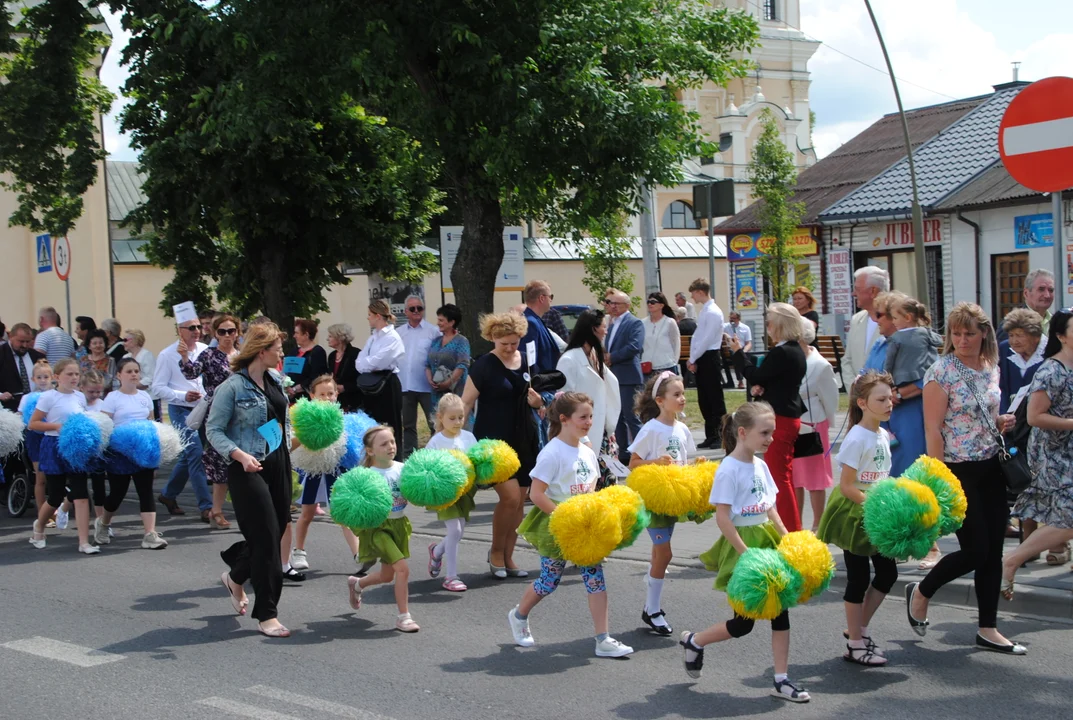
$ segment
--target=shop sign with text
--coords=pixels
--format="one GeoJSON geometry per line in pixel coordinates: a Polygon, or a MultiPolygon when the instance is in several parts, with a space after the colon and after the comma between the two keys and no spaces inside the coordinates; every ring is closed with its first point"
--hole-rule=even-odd
{"type": "MultiPolygon", "coordinates": [[[[766,255],[775,242],[775,238],[768,236],[761,237],[761,233],[743,233],[730,237],[727,248],[727,261],[735,261],[756,259],[766,255]]],[[[818,254],[817,242],[808,229],[799,228],[789,240],[792,254],[796,256],[806,256],[818,254]]]]}

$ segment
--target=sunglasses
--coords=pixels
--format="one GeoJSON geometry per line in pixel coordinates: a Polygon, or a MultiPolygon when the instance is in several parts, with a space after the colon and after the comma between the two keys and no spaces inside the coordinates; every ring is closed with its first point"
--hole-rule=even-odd
{"type": "Polygon", "coordinates": [[[609,305],[620,305],[625,304],[611,299],[605,299],[602,304],[609,305]]]}
{"type": "Polygon", "coordinates": [[[410,306],[412,307],[407,307],[407,311],[412,312],[421,312],[425,309],[424,308],[423,306],[410,306]]]}
{"type": "Polygon", "coordinates": [[[554,294],[546,294],[546,297],[550,298],[548,299],[550,300],[554,300],[554,294]]]}
{"type": "Polygon", "coordinates": [[[216,335],[228,336],[237,334],[238,330],[237,328],[220,328],[216,330],[216,335]]]}
{"type": "Polygon", "coordinates": [[[123,342],[133,342],[135,338],[131,337],[125,337],[124,339],[123,337],[123,342]]]}
{"type": "Polygon", "coordinates": [[[200,332],[203,326],[199,324],[189,326],[180,328],[181,329],[194,332],[200,332]]]}
{"type": "Polygon", "coordinates": [[[651,305],[662,304],[661,301],[658,300],[654,298],[651,298],[647,300],[647,304],[651,305]]]}

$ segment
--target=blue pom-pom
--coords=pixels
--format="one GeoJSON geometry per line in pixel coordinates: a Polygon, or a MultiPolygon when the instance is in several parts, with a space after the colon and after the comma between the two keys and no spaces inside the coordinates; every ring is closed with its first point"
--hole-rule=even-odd
{"type": "Polygon", "coordinates": [[[346,452],[340,462],[340,466],[346,469],[350,469],[359,466],[364,458],[364,450],[363,439],[366,432],[379,423],[363,411],[344,414],[344,432],[346,436],[346,452]]]}
{"type": "Polygon", "coordinates": [[[60,454],[75,472],[89,472],[95,469],[97,462],[101,459],[104,449],[103,437],[100,425],[86,413],[77,413],[68,417],[61,427],[58,439],[58,447],[60,454]]]}
{"type": "Polygon", "coordinates": [[[154,469],[160,466],[161,450],[159,438],[154,422],[149,420],[133,420],[115,428],[110,438],[109,449],[122,455],[141,468],[154,469]]]}
{"type": "Polygon", "coordinates": [[[34,391],[25,396],[25,404],[22,411],[22,415],[24,424],[28,425],[36,408],[37,403],[42,393],[39,391],[34,391]]]}

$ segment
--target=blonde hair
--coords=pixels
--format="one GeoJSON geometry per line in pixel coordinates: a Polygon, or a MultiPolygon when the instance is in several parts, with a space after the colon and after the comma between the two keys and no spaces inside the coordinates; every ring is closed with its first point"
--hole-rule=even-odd
{"type": "Polygon", "coordinates": [[[910,317],[916,322],[918,326],[930,327],[932,322],[928,308],[916,299],[908,296],[903,296],[887,302],[887,310],[897,310],[910,317]]]}
{"type": "Polygon", "coordinates": [[[53,370],[47,359],[41,359],[36,361],[31,371],[31,377],[39,369],[48,369],[51,375],[53,374],[53,370]]]}
{"type": "Polygon", "coordinates": [[[90,368],[81,373],[81,376],[79,382],[79,387],[83,387],[98,384],[103,385],[105,381],[104,375],[98,370],[90,368]]]}
{"type": "Polygon", "coordinates": [[[371,302],[368,307],[369,311],[384,318],[390,326],[396,324],[396,318],[391,312],[389,305],[385,301],[377,299],[371,302]]]}
{"type": "Polygon", "coordinates": [[[549,419],[549,440],[559,435],[562,429],[561,416],[571,417],[581,405],[593,406],[593,401],[587,394],[571,391],[556,395],[549,407],[547,415],[549,419]]]}
{"type": "Polygon", "coordinates": [[[794,288],[791,295],[801,294],[807,299],[808,310],[815,310],[816,299],[812,292],[806,286],[799,286],[794,288]]]}
{"type": "Polygon", "coordinates": [[[465,408],[461,397],[453,393],[446,393],[438,401],[434,423],[434,430],[441,433],[444,427],[442,420],[446,413],[455,410],[464,412],[465,408]]]}
{"type": "Polygon", "coordinates": [[[801,338],[801,316],[798,310],[788,303],[775,302],[767,306],[769,331],[774,342],[799,342],[801,338]]]}
{"type": "Polygon", "coordinates": [[[52,369],[54,375],[57,376],[61,374],[68,366],[75,365],[81,373],[81,368],[79,362],[73,358],[63,358],[55,363],[52,369]]]}
{"type": "Polygon", "coordinates": [[[139,347],[143,347],[146,341],[144,333],[138,329],[127,329],[125,334],[133,339],[137,343],[139,347]]]}
{"type": "Polygon", "coordinates": [[[676,381],[684,385],[681,377],[675,374],[663,380],[654,396],[653,390],[663,373],[653,375],[648,379],[643,388],[636,396],[634,400],[634,412],[644,423],[659,416],[660,408],[655,399],[659,398],[665,398],[676,381]]]}
{"type": "Polygon", "coordinates": [[[285,335],[273,321],[250,325],[243,339],[239,352],[230,362],[232,371],[236,372],[248,368],[261,352],[271,347],[278,341],[283,339],[285,335]]]}
{"type": "Polygon", "coordinates": [[[372,467],[373,461],[371,450],[374,443],[376,435],[382,432],[389,432],[394,438],[394,431],[391,427],[382,424],[374,426],[367,430],[363,436],[363,445],[365,452],[362,464],[363,467],[372,467]]]}
{"type": "Polygon", "coordinates": [[[969,328],[971,324],[975,324],[976,329],[982,333],[983,337],[981,342],[980,357],[987,367],[996,367],[998,360],[998,348],[994,329],[988,316],[981,307],[973,303],[963,301],[956,304],[947,316],[942,355],[953,354],[953,347],[952,330],[969,328]]]}
{"type": "Polygon", "coordinates": [[[494,313],[483,315],[479,318],[481,337],[489,342],[511,335],[524,336],[528,329],[528,322],[524,317],[513,313],[494,313]]]}
{"type": "Polygon", "coordinates": [[[540,299],[541,295],[550,294],[550,285],[544,281],[540,280],[532,280],[524,286],[523,295],[526,303],[533,303],[540,299]]]}
{"type": "Polygon", "coordinates": [[[732,413],[725,415],[722,422],[721,435],[723,448],[728,456],[734,450],[737,444],[737,432],[739,428],[747,430],[753,428],[761,417],[775,417],[774,409],[767,402],[761,401],[743,403],[732,413]]]}
{"type": "Polygon", "coordinates": [[[858,404],[858,400],[864,399],[866,402],[875,387],[882,384],[889,386],[893,390],[895,386],[892,376],[888,373],[882,371],[868,370],[855,379],[851,389],[848,413],[848,429],[863,421],[863,411],[858,404]]]}

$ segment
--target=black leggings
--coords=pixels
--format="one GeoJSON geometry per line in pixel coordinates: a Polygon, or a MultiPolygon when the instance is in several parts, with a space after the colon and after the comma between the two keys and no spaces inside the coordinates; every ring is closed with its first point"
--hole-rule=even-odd
{"type": "Polygon", "coordinates": [[[847,576],[847,583],[843,598],[846,603],[859,604],[863,603],[870,579],[869,559],[875,569],[875,574],[871,581],[872,586],[878,591],[885,595],[889,593],[898,577],[897,563],[894,559],[877,554],[870,556],[857,555],[847,550],[843,550],[847,576]]]}
{"type": "Polygon", "coordinates": [[[62,506],[65,496],[73,500],[90,498],[86,474],[68,474],[46,475],[46,501],[51,507],[56,508],[62,506]]]}
{"type": "Polygon", "coordinates": [[[920,583],[918,590],[925,598],[930,598],[944,585],[971,572],[975,572],[974,580],[980,628],[996,628],[998,600],[1001,581],[1003,547],[1009,512],[1007,504],[1005,483],[997,456],[987,460],[947,464],[961,482],[968,504],[965,521],[956,534],[959,542],[959,550],[944,556],[920,583]]]}
{"type": "Polygon", "coordinates": [[[106,485],[106,480],[110,480],[110,475],[105,473],[91,473],[89,477],[92,490],[92,501],[95,506],[100,507],[104,507],[108,497],[108,493],[106,485]]]}
{"type": "Polygon", "coordinates": [[[153,493],[154,469],[145,469],[131,474],[117,474],[111,473],[107,475],[110,491],[102,506],[108,513],[115,513],[126,496],[132,479],[136,490],[139,501],[139,511],[143,513],[150,513],[155,512],[155,499],[153,493]]]}
{"type": "MultiPolygon", "coordinates": [[[[735,614],[734,617],[726,622],[726,628],[731,637],[738,638],[745,636],[751,632],[755,624],[754,620],[735,614]]],[[[788,631],[790,627],[788,615],[788,611],[784,610],[781,614],[771,621],[772,631],[788,631]]]]}

